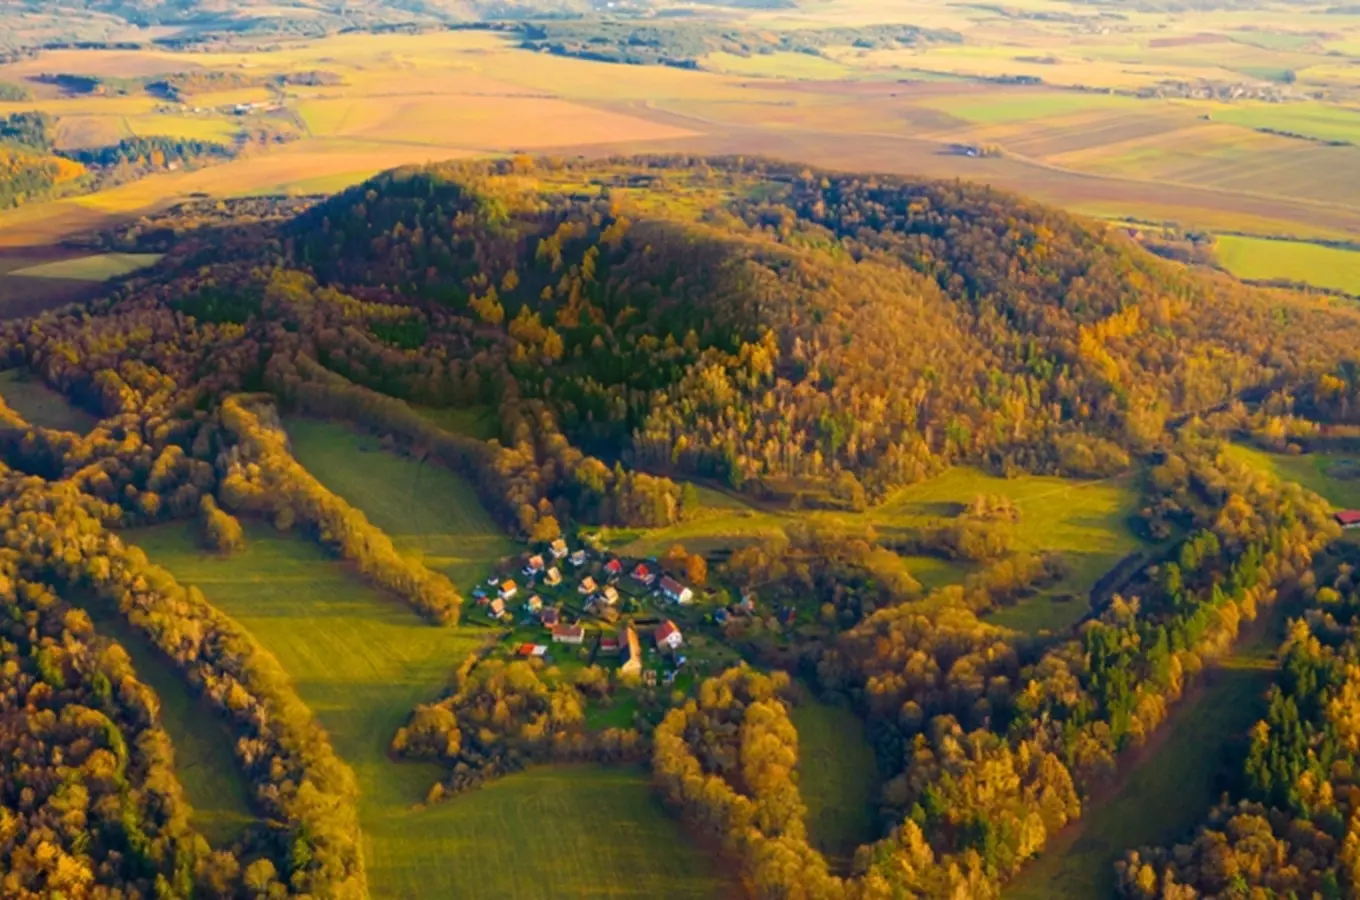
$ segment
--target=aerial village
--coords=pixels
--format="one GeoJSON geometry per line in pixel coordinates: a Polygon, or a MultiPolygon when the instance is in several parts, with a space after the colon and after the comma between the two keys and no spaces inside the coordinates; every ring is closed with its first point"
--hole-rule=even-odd
{"type": "Polygon", "coordinates": [[[685,568],[670,560],[666,565],[656,559],[627,559],[603,549],[569,545],[565,539],[555,540],[541,552],[530,551],[502,565],[501,570],[471,592],[476,608],[468,618],[508,629],[502,652],[516,658],[538,658],[551,665],[579,663],[615,668],[620,676],[636,676],[645,687],[670,686],[717,666],[735,663],[735,653],[720,641],[706,640],[695,631],[722,627],[734,616],[756,614],[756,598],[749,592],[733,603],[728,592],[687,584],[685,568]]]}

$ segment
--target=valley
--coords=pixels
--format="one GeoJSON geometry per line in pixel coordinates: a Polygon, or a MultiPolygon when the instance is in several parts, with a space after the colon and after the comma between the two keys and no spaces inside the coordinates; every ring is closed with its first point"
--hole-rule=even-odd
{"type": "Polygon", "coordinates": [[[64,22],[40,0],[0,8],[0,894],[6,897],[363,898],[817,898],[823,900],[1348,896],[1355,887],[1359,587],[1360,451],[1360,11],[1302,0],[963,3],[887,0],[540,2],[197,4],[91,0],[64,22]]]}

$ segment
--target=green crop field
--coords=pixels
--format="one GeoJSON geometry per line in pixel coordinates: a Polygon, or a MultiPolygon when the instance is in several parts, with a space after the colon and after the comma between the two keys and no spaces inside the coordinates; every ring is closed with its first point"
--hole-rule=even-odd
{"type": "Polygon", "coordinates": [[[1217,253],[1220,263],[1235,276],[1247,280],[1285,280],[1352,294],[1360,294],[1360,252],[1305,242],[1224,235],[1217,238],[1217,253]]]}
{"type": "Polygon", "coordinates": [[[516,547],[496,526],[465,479],[443,468],[384,451],[376,438],[359,434],[343,425],[311,419],[289,418],[287,427],[297,459],[328,488],[337,493],[391,537],[398,549],[447,574],[461,590],[467,590],[500,558],[514,552],[516,547]]]}
{"type": "Polygon", "coordinates": [[[0,394],[8,405],[32,425],[84,434],[93,429],[97,421],[94,416],[74,406],[63,396],[36,379],[19,370],[8,370],[0,374],[0,394]]]}
{"type": "Polygon", "coordinates": [[[108,604],[74,593],[67,597],[89,613],[98,632],[122,645],[132,659],[139,679],[155,691],[160,701],[162,723],[173,744],[176,772],[193,811],[191,822],[216,847],[229,847],[255,818],[250,807],[250,789],[232,752],[235,742],[230,725],[191,693],[184,679],[139,630],[132,628],[124,617],[108,604]]]}
{"type": "Polygon", "coordinates": [[[159,254],[109,253],[47,263],[13,271],[10,275],[37,278],[65,279],[79,281],[104,281],[131,273],[154,264],[161,258],[159,254]]]}
{"type": "Polygon", "coordinates": [[[1319,140],[1334,141],[1360,142],[1360,111],[1315,102],[1304,104],[1272,104],[1220,106],[1213,113],[1214,120],[1258,129],[1264,128],[1298,134],[1319,140]]]}
{"type": "Polygon", "coordinates": [[[866,737],[864,723],[849,709],[806,700],[793,707],[792,719],[799,733],[799,786],[808,809],[807,824],[815,845],[832,859],[849,860],[856,848],[879,837],[874,813],[878,805],[879,774],[876,756],[866,737]]]}
{"type": "Polygon", "coordinates": [[[275,655],[294,680],[300,694],[330,734],[338,753],[354,769],[361,790],[360,815],[371,895],[376,898],[427,896],[559,897],[551,874],[567,868],[561,853],[579,861],[567,896],[649,896],[661,878],[675,877],[676,896],[714,896],[717,878],[653,802],[650,789],[639,776],[584,768],[550,791],[551,774],[531,772],[428,808],[421,801],[442,770],[433,765],[393,762],[387,745],[414,705],[440,695],[456,665],[492,633],[473,627],[442,628],[425,624],[402,603],[364,586],[311,541],[247,521],[248,550],[230,560],[201,552],[190,529],[176,525],[140,530],[131,537],[154,561],[170,569],[182,582],[202,587],[208,600],[233,617],[275,655]],[[542,838],[534,841],[530,823],[542,830],[542,838]]]}

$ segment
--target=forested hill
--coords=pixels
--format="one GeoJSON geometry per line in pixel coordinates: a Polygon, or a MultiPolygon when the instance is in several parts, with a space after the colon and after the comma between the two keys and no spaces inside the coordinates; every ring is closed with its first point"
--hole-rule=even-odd
{"type": "Polygon", "coordinates": [[[394,170],[317,206],[287,228],[286,256],[322,281],[369,299],[409,302],[431,314],[466,313],[478,319],[488,353],[506,353],[522,392],[551,400],[569,434],[602,456],[622,450],[646,468],[702,474],[776,491],[793,484],[852,503],[961,459],[1007,468],[1095,475],[1120,470],[1172,420],[1269,387],[1307,383],[1357,353],[1360,318],[1351,308],[1282,292],[1265,292],[1152,257],[1113,229],[981,186],[817,172],[770,162],[734,159],[649,158],[538,166],[527,159],[394,170]]]}

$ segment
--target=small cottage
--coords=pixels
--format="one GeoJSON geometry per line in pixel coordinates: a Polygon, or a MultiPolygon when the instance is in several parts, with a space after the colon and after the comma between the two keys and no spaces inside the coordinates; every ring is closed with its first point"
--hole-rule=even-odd
{"type": "Polygon", "coordinates": [[[660,585],[663,594],[670,602],[682,605],[688,605],[694,602],[694,595],[691,589],[670,576],[661,578],[660,585]]]}
{"type": "Polygon", "coordinates": [[[656,644],[659,649],[674,651],[680,648],[683,644],[683,637],[679,629],[672,620],[665,620],[656,630],[654,637],[656,644]]]}
{"type": "Polygon", "coordinates": [[[593,594],[598,589],[598,585],[591,576],[586,576],[580,583],[578,587],[578,591],[581,595],[586,596],[593,594]]]}
{"type": "Polygon", "coordinates": [[[568,555],[568,547],[564,539],[558,539],[553,541],[550,547],[550,551],[552,556],[556,561],[568,555]]]}
{"type": "Polygon", "coordinates": [[[580,625],[566,625],[560,624],[552,628],[552,642],[578,645],[583,643],[585,631],[584,627],[580,625]]]}

